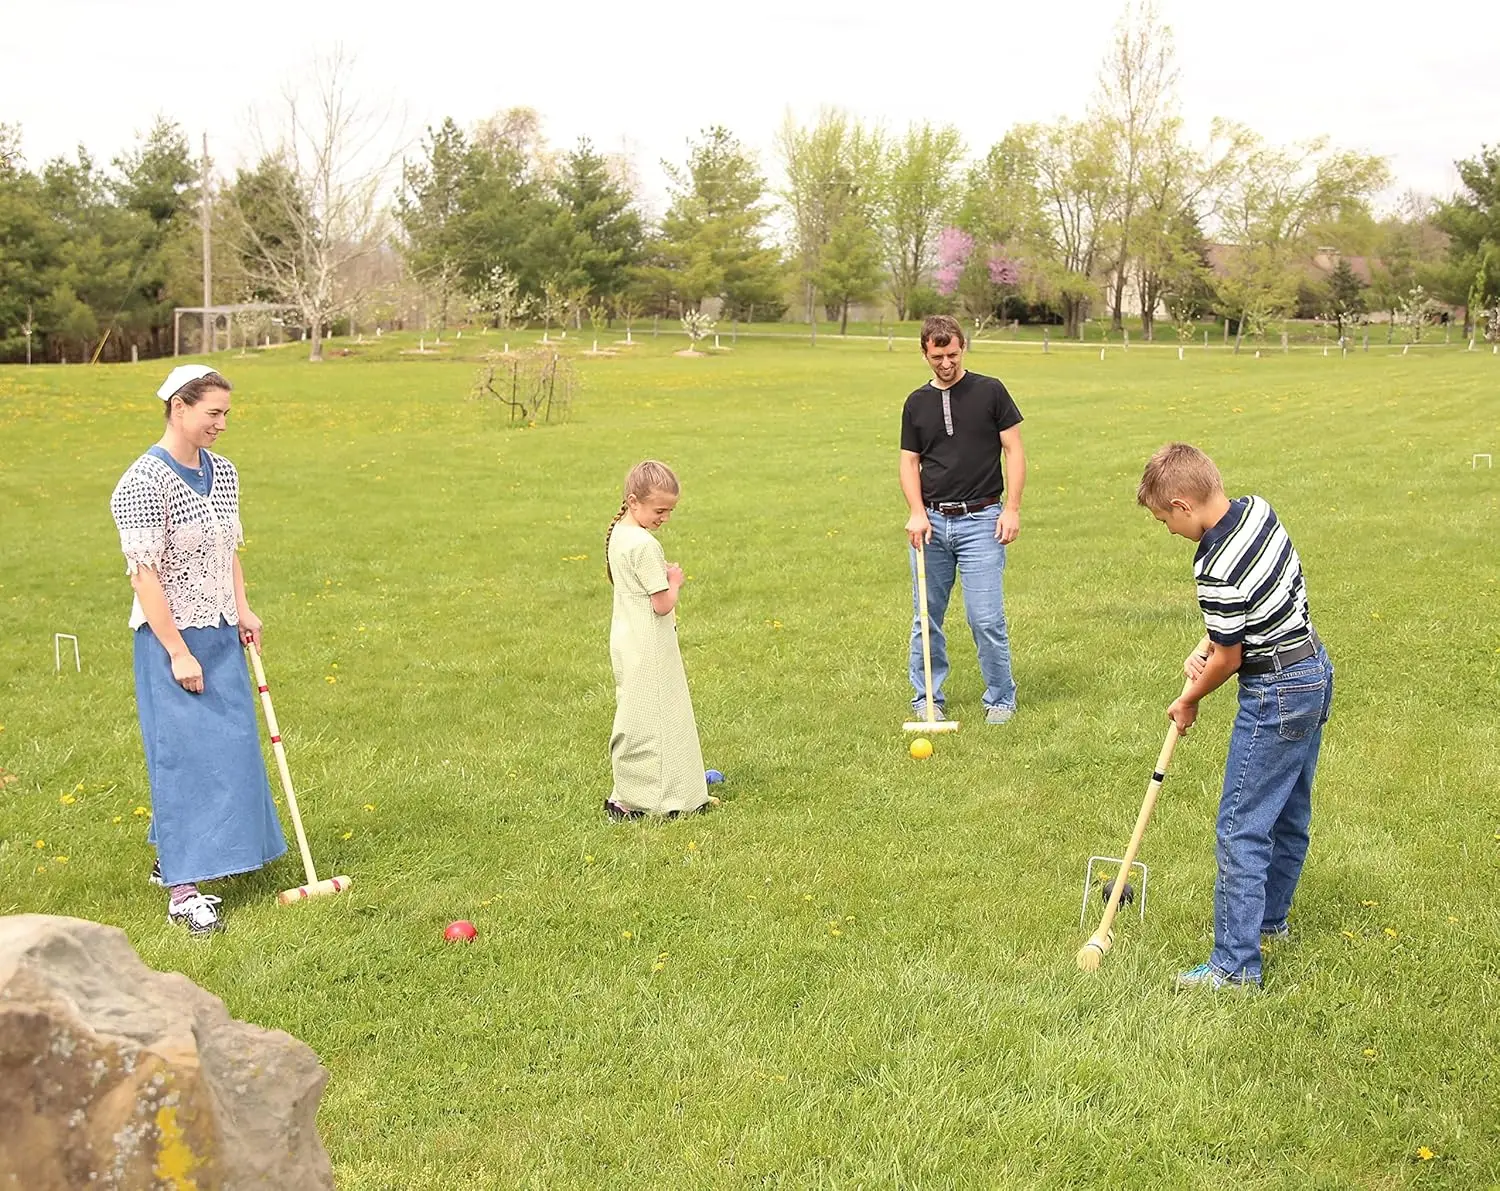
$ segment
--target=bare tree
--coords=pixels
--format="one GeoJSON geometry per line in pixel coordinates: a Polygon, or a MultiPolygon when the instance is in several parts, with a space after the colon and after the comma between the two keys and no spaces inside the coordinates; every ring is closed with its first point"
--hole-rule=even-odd
{"type": "Polygon", "coordinates": [[[237,223],[250,282],[255,288],[296,309],[310,330],[310,361],[321,361],[323,331],[333,320],[359,306],[371,273],[355,267],[385,243],[389,224],[382,201],[387,181],[402,152],[388,112],[372,112],[352,97],[353,62],[337,51],[315,62],[309,88],[285,88],[275,139],[262,138],[261,174],[270,184],[260,188],[261,211],[242,211],[237,223]]]}
{"type": "Polygon", "coordinates": [[[1115,39],[1100,69],[1097,113],[1108,129],[1113,148],[1114,194],[1109,252],[1112,258],[1113,284],[1111,317],[1114,329],[1121,330],[1123,298],[1138,210],[1146,196],[1142,195],[1153,148],[1160,144],[1162,125],[1172,120],[1175,108],[1174,89],[1178,73],[1173,62],[1173,41],[1171,28],[1161,23],[1154,0],[1137,0],[1116,25],[1115,39]]]}

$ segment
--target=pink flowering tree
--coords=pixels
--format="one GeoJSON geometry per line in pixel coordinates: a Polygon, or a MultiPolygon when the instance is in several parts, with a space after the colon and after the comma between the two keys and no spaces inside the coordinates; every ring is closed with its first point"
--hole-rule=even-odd
{"type": "Polygon", "coordinates": [[[943,229],[940,234],[937,248],[938,264],[934,276],[934,284],[939,294],[949,298],[955,294],[968,267],[974,248],[974,238],[958,228],[950,226],[943,229]]]}
{"type": "Polygon", "coordinates": [[[973,319],[977,330],[981,332],[991,323],[1020,285],[1021,277],[1020,261],[1009,254],[1003,245],[992,245],[978,252],[974,238],[957,227],[946,227],[940,233],[937,250],[938,262],[934,274],[934,286],[941,296],[954,298],[966,314],[973,319]]]}

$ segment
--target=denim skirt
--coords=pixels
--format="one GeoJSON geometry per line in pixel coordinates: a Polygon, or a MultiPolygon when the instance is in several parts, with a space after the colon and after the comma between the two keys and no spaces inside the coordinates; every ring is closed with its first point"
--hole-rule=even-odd
{"type": "Polygon", "coordinates": [[[204,691],[198,695],[186,691],[173,679],[170,658],[147,624],[134,633],[134,673],[138,710],[151,793],[152,817],[148,840],[156,847],[164,883],[168,886],[209,880],[258,869],[287,851],[268,781],[252,688],[237,628],[222,621],[214,628],[184,628],[182,636],[204,672],[204,691]]]}

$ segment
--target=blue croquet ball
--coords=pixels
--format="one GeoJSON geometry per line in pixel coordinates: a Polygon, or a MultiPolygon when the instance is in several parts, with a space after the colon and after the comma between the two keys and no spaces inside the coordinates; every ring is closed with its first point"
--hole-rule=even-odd
{"type": "Polygon", "coordinates": [[[719,784],[725,782],[725,777],[723,773],[716,769],[708,769],[705,774],[706,783],[710,785],[719,784]]]}

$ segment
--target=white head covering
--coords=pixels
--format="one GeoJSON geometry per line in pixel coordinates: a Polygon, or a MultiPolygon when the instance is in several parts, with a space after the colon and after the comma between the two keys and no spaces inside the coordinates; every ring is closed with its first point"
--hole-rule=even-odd
{"type": "Polygon", "coordinates": [[[174,368],[157,391],[157,396],[164,401],[169,401],[185,384],[216,372],[214,368],[200,364],[188,364],[174,368]]]}

